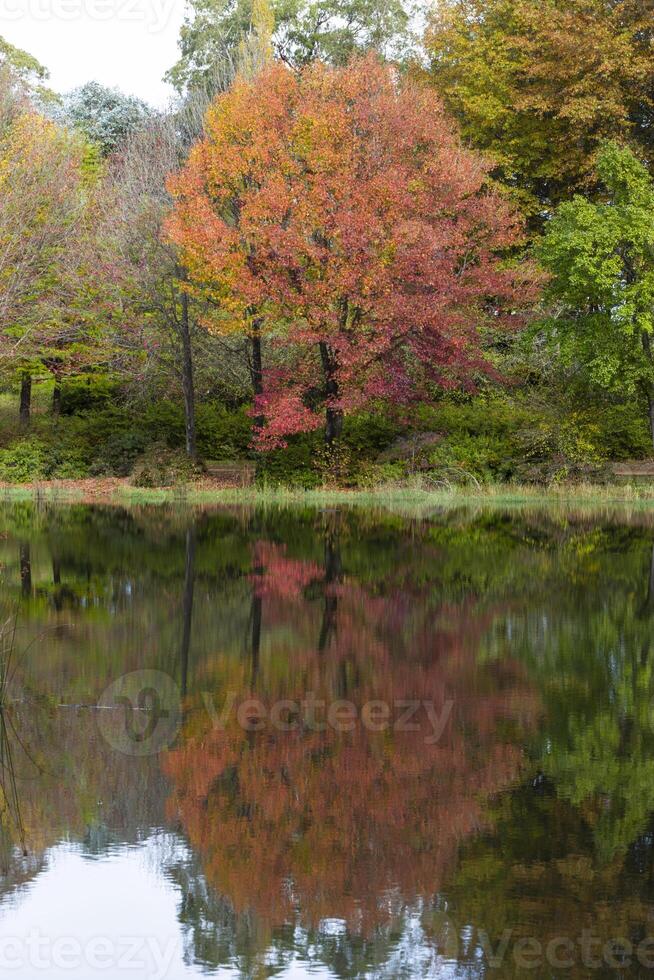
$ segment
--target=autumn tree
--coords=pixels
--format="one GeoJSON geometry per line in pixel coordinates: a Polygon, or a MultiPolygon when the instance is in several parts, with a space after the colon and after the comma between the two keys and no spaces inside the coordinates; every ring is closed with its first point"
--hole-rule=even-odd
{"type": "Polygon", "coordinates": [[[601,151],[598,162],[598,173],[604,189],[604,198],[596,203],[580,196],[562,204],[549,224],[539,252],[542,263],[551,275],[548,291],[553,313],[546,324],[549,336],[566,363],[582,367],[594,383],[607,390],[642,398],[647,405],[651,433],[654,441],[654,313],[652,298],[654,286],[654,183],[648,171],[629,150],[610,144],[601,151]]]}
{"type": "Polygon", "coordinates": [[[654,55],[653,36],[654,4],[649,0],[439,0],[431,17],[425,40],[431,63],[430,71],[436,90],[459,121],[465,137],[494,158],[499,179],[518,190],[532,216],[566,198],[574,190],[587,189],[594,183],[596,154],[603,139],[628,138],[652,155],[652,139],[654,55]]]}
{"type": "Polygon", "coordinates": [[[497,256],[518,241],[519,224],[501,197],[486,189],[487,164],[462,146],[450,122],[428,87],[402,82],[376,59],[363,59],[340,71],[317,64],[299,75],[278,64],[270,67],[251,82],[239,79],[229,93],[218,98],[207,114],[204,140],[195,147],[183,172],[169,183],[177,204],[167,232],[182,250],[194,287],[207,293],[217,305],[220,328],[250,331],[253,319],[264,323],[277,359],[256,409],[268,420],[262,443],[275,446],[291,433],[318,428],[324,417],[328,444],[341,432],[344,415],[385,396],[401,403],[433,383],[448,387],[468,383],[487,368],[481,349],[480,327],[491,319],[496,330],[508,325],[501,308],[513,310],[530,292],[518,296],[516,276],[497,256]]]}

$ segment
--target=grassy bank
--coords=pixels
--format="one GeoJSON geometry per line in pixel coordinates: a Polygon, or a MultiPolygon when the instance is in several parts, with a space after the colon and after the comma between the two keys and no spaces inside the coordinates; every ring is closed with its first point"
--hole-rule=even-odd
{"type": "Polygon", "coordinates": [[[471,505],[524,506],[558,505],[565,506],[628,506],[643,510],[654,510],[654,483],[643,485],[604,485],[585,483],[558,484],[547,487],[513,484],[485,484],[477,486],[435,488],[419,484],[388,484],[365,490],[331,489],[305,490],[280,487],[225,487],[204,482],[186,484],[171,488],[140,488],[131,486],[127,480],[113,479],[90,479],[86,480],[66,480],[16,485],[0,484],[0,501],[32,500],[38,502],[125,505],[262,506],[311,506],[315,507],[350,506],[391,509],[403,512],[426,513],[436,508],[471,505]]]}

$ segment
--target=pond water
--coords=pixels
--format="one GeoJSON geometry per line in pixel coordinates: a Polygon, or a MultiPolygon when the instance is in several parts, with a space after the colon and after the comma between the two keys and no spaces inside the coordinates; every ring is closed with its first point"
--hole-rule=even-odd
{"type": "Polygon", "coordinates": [[[341,510],[208,511],[39,506],[28,502],[0,508],[0,575],[4,624],[0,646],[0,974],[19,978],[126,977],[175,980],[191,977],[379,978],[650,975],[654,962],[654,515],[451,509],[420,518],[341,510]]]}

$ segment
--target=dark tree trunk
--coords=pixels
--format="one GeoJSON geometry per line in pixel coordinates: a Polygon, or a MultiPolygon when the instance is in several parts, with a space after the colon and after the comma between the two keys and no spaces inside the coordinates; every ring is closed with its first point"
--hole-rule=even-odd
{"type": "MultiPolygon", "coordinates": [[[[262,321],[259,319],[254,319],[252,326],[252,331],[250,335],[251,353],[251,362],[250,369],[253,394],[256,401],[263,393],[264,389],[263,384],[263,364],[261,331],[262,321]]],[[[254,424],[256,429],[262,429],[265,424],[265,418],[261,415],[255,417],[254,424]]]]}
{"type": "Polygon", "coordinates": [[[185,411],[185,423],[186,451],[188,456],[194,460],[197,455],[194,379],[193,356],[190,323],[188,295],[183,291],[181,300],[182,308],[180,326],[182,349],[182,381],[185,411]]]}
{"type": "MultiPolygon", "coordinates": [[[[647,388],[648,411],[648,415],[650,431],[653,447],[654,445],[654,385],[650,384],[647,388]]],[[[643,349],[646,356],[650,364],[654,364],[654,360],[649,333],[643,332],[641,336],[643,349]]]]}
{"type": "Polygon", "coordinates": [[[61,381],[55,376],[54,384],[52,402],[52,412],[54,416],[58,416],[61,411],[61,381]]]}
{"type": "Polygon", "coordinates": [[[325,440],[328,446],[332,446],[342,433],[343,425],[343,412],[339,409],[334,407],[334,403],[339,397],[339,387],[337,377],[338,364],[333,351],[325,341],[319,344],[324,377],[324,391],[327,404],[326,411],[325,440]]]}
{"type": "Polygon", "coordinates": [[[24,372],[21,378],[19,417],[20,427],[27,428],[30,422],[31,408],[32,379],[30,373],[24,372]]]}
{"type": "Polygon", "coordinates": [[[188,668],[194,598],[195,566],[195,551],[196,545],[195,528],[191,527],[187,529],[186,540],[186,552],[183,603],[183,624],[180,656],[181,664],[181,692],[183,697],[187,695],[188,681],[188,668]]]}
{"type": "Polygon", "coordinates": [[[21,589],[22,596],[26,598],[30,596],[32,591],[31,562],[30,551],[30,544],[25,542],[20,544],[19,555],[20,567],[21,589]]]}
{"type": "Polygon", "coordinates": [[[53,584],[58,587],[61,583],[61,564],[59,558],[52,557],[53,584]]]}
{"type": "Polygon", "coordinates": [[[336,631],[337,626],[338,596],[332,593],[330,586],[342,581],[342,565],[338,533],[337,529],[328,529],[325,540],[325,595],[321,628],[318,645],[319,652],[323,653],[328,647],[336,631]]]}
{"type": "Polygon", "coordinates": [[[256,586],[251,603],[251,679],[252,689],[254,691],[259,670],[262,626],[262,597],[256,593],[256,586]]]}

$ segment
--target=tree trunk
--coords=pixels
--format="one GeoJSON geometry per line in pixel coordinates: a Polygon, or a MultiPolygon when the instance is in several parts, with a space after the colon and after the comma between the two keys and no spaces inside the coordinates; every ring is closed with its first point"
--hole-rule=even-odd
{"type": "Polygon", "coordinates": [[[61,381],[55,376],[54,384],[52,402],[52,414],[57,417],[61,411],[61,381]]]}
{"type": "Polygon", "coordinates": [[[27,428],[30,422],[31,408],[32,378],[28,372],[24,372],[21,377],[19,417],[20,427],[27,428]]]}
{"type": "Polygon", "coordinates": [[[332,592],[331,586],[341,582],[343,575],[338,528],[332,528],[327,531],[325,538],[325,594],[321,627],[318,643],[318,649],[320,653],[325,652],[337,630],[338,596],[332,592]]]}
{"type": "Polygon", "coordinates": [[[28,598],[31,594],[32,590],[31,562],[30,549],[30,544],[25,542],[20,544],[19,553],[21,588],[21,593],[24,598],[28,598]]]}
{"type": "MultiPolygon", "coordinates": [[[[251,363],[250,370],[253,394],[256,401],[259,397],[263,395],[263,363],[261,333],[262,320],[256,318],[252,324],[252,331],[250,335],[251,353],[251,363]]],[[[265,424],[265,419],[263,415],[257,415],[254,421],[255,429],[262,430],[265,424]]]]}
{"type": "MultiPolygon", "coordinates": [[[[653,447],[654,445],[654,385],[650,383],[647,388],[648,412],[650,431],[653,447]]],[[[642,346],[650,365],[654,364],[654,360],[650,336],[646,331],[641,334],[642,346]]]]}
{"type": "Polygon", "coordinates": [[[182,383],[184,396],[186,449],[187,455],[194,460],[197,456],[194,380],[193,357],[190,324],[188,295],[183,291],[181,300],[182,308],[180,328],[182,347],[182,383]]]}
{"type": "Polygon", "coordinates": [[[338,365],[334,353],[326,342],[320,342],[320,352],[325,382],[324,389],[327,404],[326,411],[325,442],[328,446],[332,446],[342,433],[343,425],[343,411],[334,407],[334,402],[338,399],[339,391],[337,376],[338,365]]]}
{"type": "Polygon", "coordinates": [[[181,664],[181,692],[183,697],[187,695],[188,681],[188,667],[194,598],[195,570],[195,549],[196,545],[195,528],[191,527],[187,529],[186,540],[186,552],[183,603],[183,624],[180,656],[181,664]]]}

